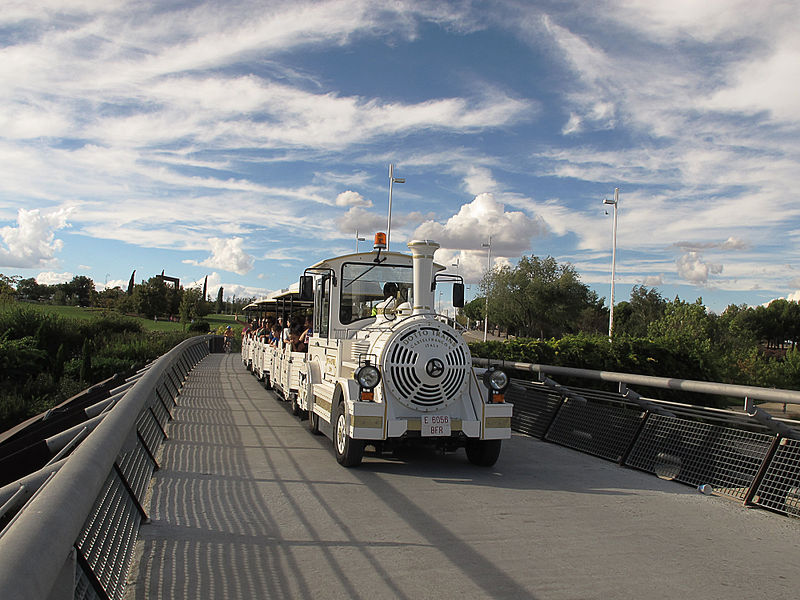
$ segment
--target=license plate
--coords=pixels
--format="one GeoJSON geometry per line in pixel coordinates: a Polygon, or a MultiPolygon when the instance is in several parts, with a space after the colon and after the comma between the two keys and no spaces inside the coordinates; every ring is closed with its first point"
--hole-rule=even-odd
{"type": "Polygon", "coordinates": [[[426,415],[421,417],[421,434],[423,437],[440,436],[451,436],[451,426],[449,416],[443,415],[426,415]]]}

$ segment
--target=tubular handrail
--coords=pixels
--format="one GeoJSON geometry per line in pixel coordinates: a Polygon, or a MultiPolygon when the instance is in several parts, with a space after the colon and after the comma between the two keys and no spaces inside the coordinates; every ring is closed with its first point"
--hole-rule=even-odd
{"type": "Polygon", "coordinates": [[[166,354],[158,358],[106,415],[93,431],[75,449],[71,455],[15,518],[13,526],[6,529],[0,539],[0,595],[3,599],[20,598],[48,598],[72,550],[74,544],[120,452],[136,444],[136,421],[162,377],[182,356],[185,351],[195,345],[206,344],[212,336],[199,336],[182,342],[166,354]]]}
{"type": "Polygon", "coordinates": [[[472,363],[480,366],[501,365],[518,370],[590,379],[643,386],[715,395],[736,397],[790,404],[800,404],[800,391],[700,381],[642,375],[567,367],[479,358],[474,357],[472,363]]]}

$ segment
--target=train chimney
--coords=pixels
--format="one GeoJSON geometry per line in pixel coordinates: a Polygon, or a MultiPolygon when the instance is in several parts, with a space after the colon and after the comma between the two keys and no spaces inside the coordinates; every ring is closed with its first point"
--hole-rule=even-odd
{"type": "Polygon", "coordinates": [[[434,252],[441,246],[432,240],[413,240],[407,244],[412,253],[414,286],[412,315],[428,313],[434,313],[434,294],[431,289],[433,278],[433,260],[434,252]]]}

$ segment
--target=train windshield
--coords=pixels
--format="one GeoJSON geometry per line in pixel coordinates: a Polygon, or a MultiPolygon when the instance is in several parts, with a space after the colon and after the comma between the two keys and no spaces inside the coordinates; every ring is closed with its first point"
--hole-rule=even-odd
{"type": "Polygon", "coordinates": [[[410,265],[406,266],[379,264],[345,263],[342,268],[342,277],[340,311],[340,322],[345,325],[363,319],[372,317],[377,314],[377,305],[390,297],[394,298],[395,306],[411,300],[411,291],[413,279],[413,271],[410,265]]]}

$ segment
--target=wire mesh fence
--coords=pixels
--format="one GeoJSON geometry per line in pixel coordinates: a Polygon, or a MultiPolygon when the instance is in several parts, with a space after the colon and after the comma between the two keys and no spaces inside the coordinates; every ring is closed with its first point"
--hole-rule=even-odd
{"type": "Polygon", "coordinates": [[[710,485],[716,494],[792,516],[800,517],[800,431],[795,439],[776,434],[763,424],[751,418],[747,413],[685,405],[669,406],[674,413],[653,412],[647,409],[660,401],[639,397],[639,401],[632,401],[622,392],[562,386],[548,379],[544,383],[513,379],[506,398],[515,405],[511,428],[516,431],[652,473],[661,478],[695,486],[710,485]]]}
{"type": "Polygon", "coordinates": [[[753,498],[753,503],[760,506],[800,518],[800,441],[785,438],[780,441],[775,453],[766,470],[764,477],[760,483],[753,498]]]}

